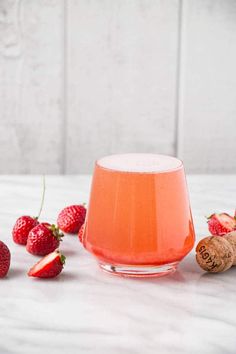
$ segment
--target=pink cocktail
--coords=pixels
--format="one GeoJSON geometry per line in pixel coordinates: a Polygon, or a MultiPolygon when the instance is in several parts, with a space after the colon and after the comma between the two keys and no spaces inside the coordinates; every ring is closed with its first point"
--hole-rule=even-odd
{"type": "Polygon", "coordinates": [[[125,154],[123,155],[112,155],[99,159],[96,163],[93,178],[84,234],[84,245],[97,259],[102,269],[116,274],[130,276],[158,276],[174,271],[181,260],[189,253],[193,246],[195,237],[183,165],[181,161],[173,157],[151,154],[125,154]]]}

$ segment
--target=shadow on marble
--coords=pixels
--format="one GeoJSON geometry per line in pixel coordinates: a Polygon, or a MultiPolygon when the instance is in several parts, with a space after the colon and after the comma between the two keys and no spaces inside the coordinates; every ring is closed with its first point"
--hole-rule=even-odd
{"type": "Polygon", "coordinates": [[[0,346],[0,353],[4,354],[11,353],[13,352],[9,350],[5,347],[1,346],[0,346]]]}
{"type": "Polygon", "coordinates": [[[8,280],[7,279],[17,278],[23,275],[26,275],[27,273],[25,269],[11,267],[9,270],[9,271],[6,278],[2,278],[4,279],[8,280]]]}
{"type": "Polygon", "coordinates": [[[66,257],[78,256],[78,250],[75,251],[75,250],[63,248],[61,250],[63,254],[65,254],[66,257]]]}
{"type": "Polygon", "coordinates": [[[65,281],[76,280],[80,279],[80,275],[79,277],[78,273],[75,273],[68,271],[65,270],[60,276],[60,280],[64,282],[65,281]]]}
{"type": "Polygon", "coordinates": [[[184,272],[196,274],[196,275],[200,276],[204,271],[201,269],[196,260],[195,254],[191,253],[190,255],[185,258],[185,259],[181,261],[179,266],[178,269],[184,272]]]}
{"type": "Polygon", "coordinates": [[[199,281],[204,281],[214,280],[218,282],[222,282],[221,281],[225,283],[228,279],[228,281],[232,281],[232,276],[235,277],[236,277],[236,265],[235,267],[231,267],[231,268],[224,272],[216,273],[212,273],[206,272],[201,275],[199,279],[199,281]]]}
{"type": "Polygon", "coordinates": [[[188,281],[186,277],[184,275],[182,271],[177,270],[173,273],[168,275],[152,278],[142,278],[142,280],[143,280],[150,283],[155,284],[153,283],[158,283],[162,284],[167,283],[165,284],[172,282],[185,283],[188,281]]]}
{"type": "Polygon", "coordinates": [[[79,275],[65,270],[58,276],[54,278],[33,278],[31,279],[35,282],[45,282],[45,281],[50,283],[51,282],[67,282],[75,280],[79,280],[81,278],[78,276],[79,275]]]}

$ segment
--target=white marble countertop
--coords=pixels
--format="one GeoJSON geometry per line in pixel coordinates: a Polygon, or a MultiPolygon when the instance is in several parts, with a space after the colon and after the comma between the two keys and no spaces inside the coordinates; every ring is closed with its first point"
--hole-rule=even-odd
{"type": "MultiPolygon", "coordinates": [[[[84,353],[103,354],[138,353],[147,354],[151,353],[198,354],[236,353],[236,266],[225,273],[213,275],[204,273],[195,262],[194,251],[186,257],[175,274],[163,278],[134,279],[120,278],[101,272],[92,256],[83,249],[76,236],[66,236],[61,247],[67,257],[67,264],[61,276],[52,280],[40,280],[27,277],[26,272],[38,258],[27,253],[23,247],[14,244],[11,237],[11,229],[17,217],[23,214],[37,215],[41,189],[41,178],[37,176],[0,176],[0,239],[7,243],[12,253],[12,263],[8,277],[0,281],[0,353],[84,353]]],[[[236,194],[236,176],[230,175],[196,175],[188,177],[189,188],[196,233],[198,239],[208,234],[204,215],[208,215],[215,211],[227,211],[232,213],[235,206],[236,194]]],[[[45,205],[42,217],[45,221],[54,222],[61,208],[72,203],[87,202],[90,188],[90,176],[48,176],[45,205]]]]}

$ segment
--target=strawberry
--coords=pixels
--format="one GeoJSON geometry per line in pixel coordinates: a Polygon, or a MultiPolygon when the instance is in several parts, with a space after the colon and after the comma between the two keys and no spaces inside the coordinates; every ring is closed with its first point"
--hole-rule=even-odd
{"type": "Polygon", "coordinates": [[[235,218],[231,216],[226,213],[222,213],[218,214],[215,213],[208,217],[208,228],[212,235],[216,235],[221,236],[236,229],[236,222],[235,218]]]}
{"type": "Polygon", "coordinates": [[[5,243],[4,244],[1,240],[0,242],[0,278],[1,278],[5,277],[8,272],[10,265],[10,261],[11,255],[9,250],[5,243]]]}
{"type": "Polygon", "coordinates": [[[52,252],[57,248],[59,247],[59,242],[60,244],[61,239],[64,235],[60,232],[58,227],[54,225],[51,225],[47,223],[40,223],[31,230],[28,236],[28,238],[26,246],[27,251],[32,254],[37,255],[41,255],[43,256],[48,254],[52,252]]]}
{"type": "Polygon", "coordinates": [[[22,245],[26,245],[27,241],[28,235],[32,228],[34,228],[38,223],[38,222],[37,218],[35,218],[28,216],[22,216],[18,218],[13,228],[12,233],[13,239],[15,243],[22,245]]]}
{"type": "Polygon", "coordinates": [[[83,238],[84,234],[85,222],[81,227],[78,234],[78,237],[81,243],[83,243],[83,238]]]}
{"type": "Polygon", "coordinates": [[[31,276],[41,278],[51,278],[55,277],[60,274],[63,268],[64,262],[65,264],[65,258],[67,258],[63,255],[57,250],[49,254],[43,258],[38,262],[29,270],[28,275],[31,276]]]}
{"type": "Polygon", "coordinates": [[[63,232],[70,233],[78,233],[78,232],[85,220],[86,212],[86,208],[82,205],[74,205],[66,207],[59,213],[57,223],[59,227],[63,232]]]}

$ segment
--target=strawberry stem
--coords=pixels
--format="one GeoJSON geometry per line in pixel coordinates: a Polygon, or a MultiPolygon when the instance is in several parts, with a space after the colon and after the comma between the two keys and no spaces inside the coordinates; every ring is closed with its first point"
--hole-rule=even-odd
{"type": "Polygon", "coordinates": [[[60,231],[58,227],[56,225],[52,224],[47,228],[52,231],[53,236],[59,240],[60,241],[62,241],[62,237],[64,237],[64,234],[61,232],[60,231]]]}
{"type": "Polygon", "coordinates": [[[60,257],[61,262],[64,266],[66,258],[62,253],[60,256],[60,257]]]}
{"type": "Polygon", "coordinates": [[[214,214],[215,213],[211,214],[210,216],[205,216],[206,219],[209,220],[211,219],[214,214]]]}
{"type": "Polygon", "coordinates": [[[40,216],[43,208],[45,196],[46,185],[45,182],[45,176],[44,174],[42,179],[43,183],[43,190],[42,194],[41,203],[38,215],[36,218],[37,219],[39,219],[40,216]]]}

